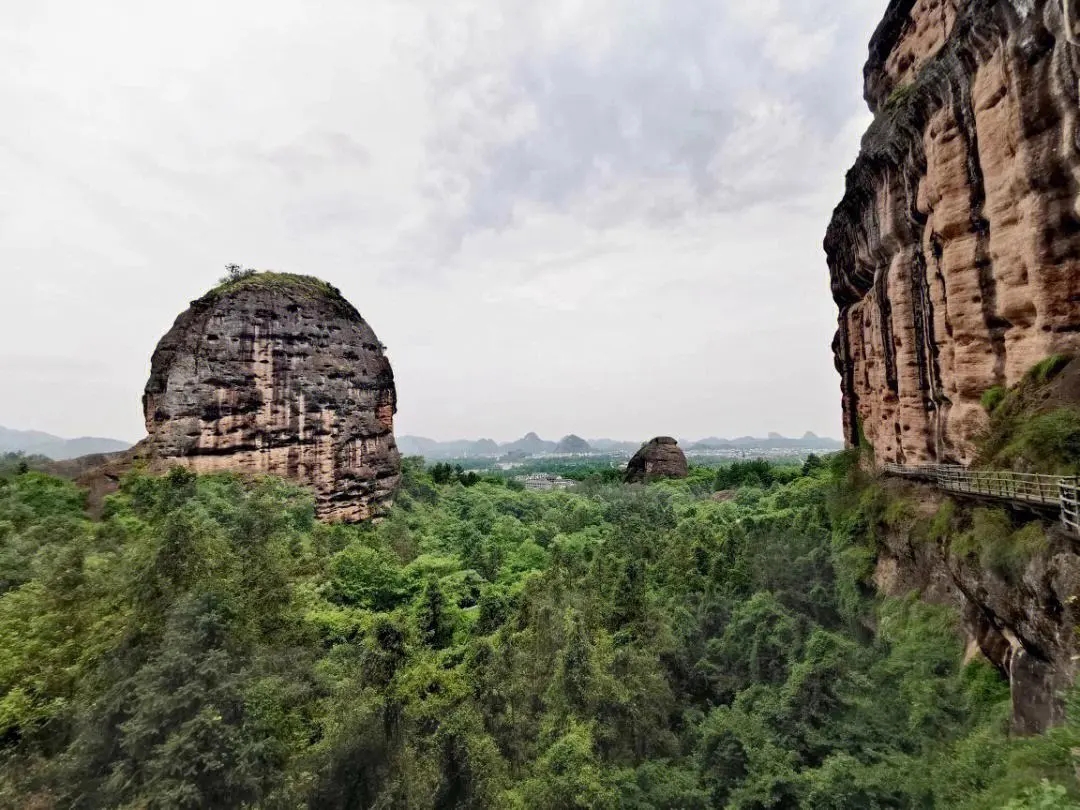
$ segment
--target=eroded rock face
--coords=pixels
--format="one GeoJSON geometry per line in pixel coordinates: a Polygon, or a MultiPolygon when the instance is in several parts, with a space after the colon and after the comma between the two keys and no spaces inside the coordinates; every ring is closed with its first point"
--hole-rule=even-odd
{"type": "Polygon", "coordinates": [[[1074,548],[1074,539],[1056,526],[1049,527],[1046,550],[1035,555],[1021,570],[1006,575],[982,565],[977,558],[953,554],[948,544],[928,542],[913,531],[916,519],[929,520],[946,497],[928,487],[893,483],[911,503],[919,504],[923,514],[912,516],[909,525],[882,526],[874,582],[879,593],[900,597],[916,591],[924,601],[952,606],[960,612],[971,651],[980,651],[1010,683],[1014,732],[1035,735],[1063,722],[1065,715],[1064,695],[1080,673],[1080,639],[1075,630],[1080,621],[1080,607],[1075,596],[1080,590],[1080,558],[1074,548]]]}
{"type": "Polygon", "coordinates": [[[201,473],[225,470],[278,475],[312,488],[320,518],[354,522],[376,516],[387,508],[400,477],[400,458],[393,435],[396,393],[391,367],[373,330],[335,288],[310,277],[261,273],[223,286],[192,303],[157,345],[143,400],[148,438],[138,447],[138,454],[158,462],[179,463],[201,473]]]}
{"type": "Polygon", "coordinates": [[[626,470],[625,479],[628,483],[646,482],[662,478],[686,478],[688,474],[688,465],[683,451],[679,448],[676,439],[669,437],[657,437],[645,444],[631,459],[626,470]]]}
{"type": "Polygon", "coordinates": [[[905,463],[972,461],[975,438],[987,421],[979,397],[993,385],[1013,385],[1032,365],[1050,354],[1080,350],[1080,131],[1080,50],[1065,40],[1062,0],[893,0],[872,42],[865,74],[865,96],[876,115],[825,239],[834,297],[841,311],[834,349],[842,386],[847,442],[869,441],[878,460],[905,463]]]}

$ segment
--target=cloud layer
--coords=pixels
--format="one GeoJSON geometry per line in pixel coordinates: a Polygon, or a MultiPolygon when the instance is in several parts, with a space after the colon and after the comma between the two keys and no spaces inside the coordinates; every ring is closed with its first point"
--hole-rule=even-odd
{"type": "Polygon", "coordinates": [[[226,262],[317,274],[342,287],[389,346],[401,393],[400,429],[443,437],[487,435],[505,439],[527,431],[620,435],[838,431],[838,394],[828,348],[834,322],[819,241],[867,120],[860,98],[860,66],[882,2],[640,0],[423,2],[419,0],[192,2],[166,12],[150,4],[110,0],[92,8],[70,1],[21,4],[0,36],[0,102],[10,123],[0,137],[0,284],[7,310],[0,322],[0,424],[70,434],[140,435],[139,396],[154,343],[185,304],[213,283],[226,262]]]}

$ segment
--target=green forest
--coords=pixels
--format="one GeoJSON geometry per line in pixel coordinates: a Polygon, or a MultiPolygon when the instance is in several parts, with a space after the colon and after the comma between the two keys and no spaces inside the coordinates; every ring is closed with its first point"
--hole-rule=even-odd
{"type": "Polygon", "coordinates": [[[956,614],[918,601],[875,598],[869,582],[875,555],[874,528],[886,506],[880,486],[845,454],[778,471],[753,463],[716,470],[694,468],[688,480],[629,486],[596,475],[569,492],[527,493],[503,481],[432,471],[410,458],[393,512],[377,526],[321,525],[309,494],[276,479],[194,475],[177,467],[161,478],[132,473],[93,519],[74,484],[13,464],[0,475],[0,806],[16,808],[660,808],[667,809],[1079,808],[1073,751],[1080,746],[1080,697],[1067,724],[1035,739],[1010,737],[1008,686],[995,669],[978,658],[965,666],[956,614]]]}

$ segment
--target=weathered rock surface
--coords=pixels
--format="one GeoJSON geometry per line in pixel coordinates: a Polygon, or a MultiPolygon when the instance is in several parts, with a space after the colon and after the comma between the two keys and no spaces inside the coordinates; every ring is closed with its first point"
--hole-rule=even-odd
{"type": "Polygon", "coordinates": [[[391,367],[373,330],[337,289],[311,277],[280,274],[258,274],[217,288],[191,304],[156,347],[143,400],[148,436],[134,453],[157,464],[178,463],[198,472],[235,471],[278,475],[313,489],[320,518],[357,522],[378,515],[388,507],[400,477],[400,458],[392,432],[397,397],[391,367]]]}
{"type": "Polygon", "coordinates": [[[641,483],[663,478],[686,478],[688,474],[687,460],[683,452],[678,446],[676,439],[669,437],[657,437],[642,446],[629,462],[625,475],[626,483],[641,483]]]}
{"type": "Polygon", "coordinates": [[[1080,592],[1080,557],[1074,549],[1074,540],[1055,525],[1047,533],[1048,547],[1026,564],[1023,571],[1007,577],[981,564],[977,558],[953,554],[948,541],[933,543],[913,531],[915,520],[932,516],[945,497],[927,487],[892,483],[923,510],[923,515],[913,515],[909,524],[881,530],[875,581],[879,593],[900,597],[915,591],[926,601],[955,607],[960,612],[971,649],[978,649],[1009,680],[1013,707],[1013,729],[1020,734],[1040,733],[1064,720],[1064,692],[1073,685],[1080,670],[1080,639],[1076,632],[1080,617],[1076,594],[1080,592]]]}
{"type": "Polygon", "coordinates": [[[1062,0],[892,0],[871,45],[865,76],[865,96],[876,115],[825,239],[834,297],[841,311],[834,349],[841,375],[846,439],[851,444],[868,441],[879,461],[969,463],[976,453],[972,442],[987,421],[978,399],[990,386],[1015,384],[1028,368],[1051,353],[1080,350],[1080,97],[1080,49],[1066,42],[1062,0]]]}

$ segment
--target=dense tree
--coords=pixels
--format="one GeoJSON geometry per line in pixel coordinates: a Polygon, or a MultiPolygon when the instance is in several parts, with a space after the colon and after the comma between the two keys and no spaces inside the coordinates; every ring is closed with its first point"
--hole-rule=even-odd
{"type": "MultiPolygon", "coordinates": [[[[308,494],[277,481],[175,471],[157,478],[134,474],[108,499],[101,520],[85,516],[83,495],[69,483],[13,467],[0,474],[0,807],[634,808],[836,808],[1032,808],[1077,806],[1074,750],[1080,749],[1080,703],[1064,726],[1031,741],[1007,737],[1008,689],[994,669],[978,660],[964,667],[955,615],[912,599],[878,600],[867,586],[874,555],[872,526],[895,509],[847,459],[808,460],[801,471],[751,461],[641,488],[593,480],[571,492],[527,493],[446,465],[429,468],[407,459],[397,507],[379,526],[319,526],[308,494]],[[714,485],[740,491],[722,504],[709,498],[714,485]]],[[[935,531],[951,532],[956,521],[945,515],[935,531]]]]}

